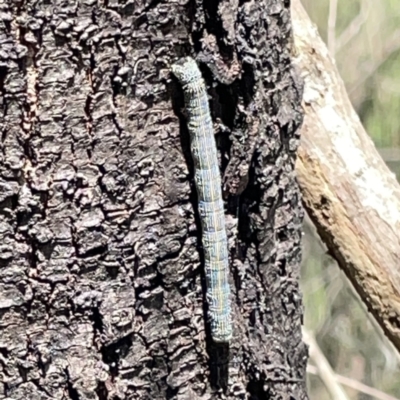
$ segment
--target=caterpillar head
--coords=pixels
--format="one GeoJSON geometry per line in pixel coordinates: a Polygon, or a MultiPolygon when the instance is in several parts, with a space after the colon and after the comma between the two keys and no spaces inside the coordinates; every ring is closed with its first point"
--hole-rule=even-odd
{"type": "Polygon", "coordinates": [[[201,79],[201,73],[196,62],[192,57],[186,57],[181,59],[174,64],[173,64],[171,68],[172,72],[183,86],[197,80],[201,79]]]}

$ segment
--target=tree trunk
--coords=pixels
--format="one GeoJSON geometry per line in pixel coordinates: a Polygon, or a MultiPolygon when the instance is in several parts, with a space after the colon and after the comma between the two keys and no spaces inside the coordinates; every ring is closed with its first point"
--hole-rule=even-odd
{"type": "Polygon", "coordinates": [[[294,169],[301,119],[301,87],[291,66],[289,46],[291,31],[288,0],[139,2],[80,0],[27,1],[2,4],[0,32],[1,101],[3,114],[0,189],[0,237],[1,377],[0,398],[25,399],[305,399],[305,371],[307,351],[301,340],[302,311],[298,280],[299,274],[302,213],[294,169]],[[170,75],[170,64],[183,55],[196,55],[209,89],[211,112],[221,131],[216,135],[226,190],[226,217],[229,241],[234,337],[229,346],[212,344],[206,319],[201,234],[185,116],[181,115],[182,93],[178,83],[170,75]]]}

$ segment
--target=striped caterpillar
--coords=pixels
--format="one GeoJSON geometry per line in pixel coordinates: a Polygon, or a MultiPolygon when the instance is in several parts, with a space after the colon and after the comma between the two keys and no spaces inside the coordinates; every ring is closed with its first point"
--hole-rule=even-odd
{"type": "Polygon", "coordinates": [[[202,228],[202,241],[204,252],[208,310],[211,328],[211,336],[215,342],[229,342],[232,336],[230,293],[228,278],[229,265],[228,256],[227,236],[225,226],[224,206],[222,198],[221,179],[218,162],[216,145],[205,84],[200,71],[194,59],[187,57],[182,59],[172,66],[172,72],[181,84],[183,89],[188,120],[188,128],[190,135],[190,145],[195,171],[194,175],[198,196],[198,205],[202,228]]]}

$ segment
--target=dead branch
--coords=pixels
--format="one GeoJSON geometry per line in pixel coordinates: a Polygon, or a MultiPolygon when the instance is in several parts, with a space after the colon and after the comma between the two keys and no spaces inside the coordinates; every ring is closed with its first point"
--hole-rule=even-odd
{"type": "Polygon", "coordinates": [[[292,0],[292,10],[295,50],[295,61],[305,82],[303,103],[305,118],[302,130],[302,141],[297,160],[297,173],[303,196],[303,203],[332,255],[349,278],[365,304],[396,348],[400,349],[400,186],[382,159],[370,138],[365,131],[350,102],[343,83],[324,43],[298,0],[292,0]]]}

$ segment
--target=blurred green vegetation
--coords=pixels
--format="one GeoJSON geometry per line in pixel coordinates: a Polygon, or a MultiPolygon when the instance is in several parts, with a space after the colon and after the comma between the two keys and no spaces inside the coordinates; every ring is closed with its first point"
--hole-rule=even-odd
{"type": "MultiPolygon", "coordinates": [[[[374,141],[383,158],[399,179],[400,173],[400,0],[302,0],[303,4],[335,59],[339,71],[345,83],[350,99],[368,133],[374,141]]],[[[321,350],[336,373],[379,390],[400,400],[400,356],[384,336],[333,259],[328,256],[311,223],[307,220],[305,224],[304,250],[302,272],[302,286],[305,308],[305,327],[315,336],[321,350]]],[[[329,400],[330,396],[318,375],[308,374],[309,395],[311,400],[318,399],[329,400]]],[[[343,386],[349,400],[370,400],[380,398],[343,386]]]]}

